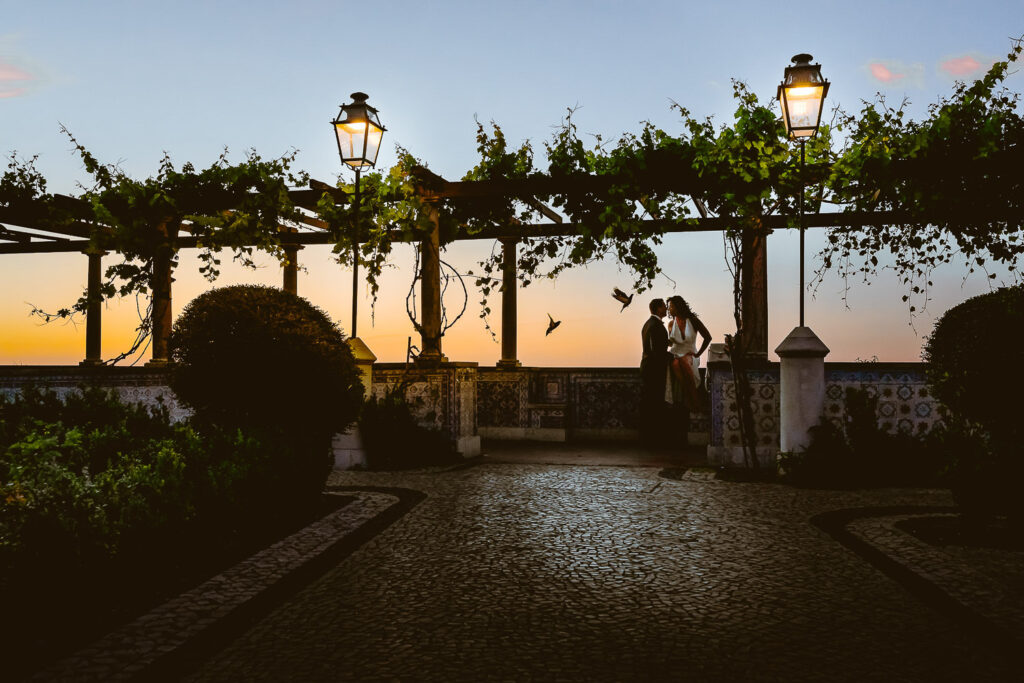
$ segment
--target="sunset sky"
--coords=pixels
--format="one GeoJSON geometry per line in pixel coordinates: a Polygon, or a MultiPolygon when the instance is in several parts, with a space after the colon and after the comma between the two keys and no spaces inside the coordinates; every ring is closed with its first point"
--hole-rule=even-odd
{"type": "MultiPolygon", "coordinates": [[[[543,144],[569,107],[577,107],[579,131],[613,139],[649,120],[671,132],[681,130],[670,101],[727,123],[733,114],[730,78],[740,79],[769,103],[792,55],[809,51],[831,84],[828,103],[853,111],[880,91],[895,102],[907,96],[915,118],[959,79],[973,79],[1008,52],[1013,37],[1024,35],[1024,0],[949,2],[728,3],[583,1],[303,2],[77,2],[4,2],[0,25],[0,151],[38,158],[50,192],[76,194],[89,178],[58,128],[63,123],[92,153],[137,177],[154,175],[164,150],[176,162],[208,166],[226,145],[238,161],[249,147],[268,157],[298,149],[298,165],[317,179],[332,182],[342,173],[329,122],[352,91],[366,91],[387,129],[378,166],[390,166],[399,143],[447,179],[458,179],[476,163],[474,118],[500,123],[512,143],[530,139],[543,169],[543,144]]],[[[627,288],[632,279],[610,262],[530,285],[519,294],[519,357],[525,365],[633,366],[639,362],[639,334],[649,297],[681,293],[719,341],[732,330],[731,287],[720,234],[671,235],[657,252],[668,276],[623,312],[609,294],[613,286],[627,288]],[[545,338],[548,313],[564,322],[545,338]]],[[[916,360],[937,315],[990,286],[977,274],[965,280],[960,266],[938,272],[927,309],[911,321],[894,276],[885,272],[869,286],[854,282],[844,305],[842,281],[830,276],[807,302],[806,321],[833,351],[826,360],[916,360]]],[[[85,325],[41,324],[29,316],[30,304],[52,310],[74,302],[86,281],[86,257],[79,254],[0,255],[0,364],[75,364],[84,357],[85,325]]],[[[411,247],[399,247],[383,282],[373,321],[368,298],[360,302],[359,335],[382,361],[402,361],[412,328],[404,312],[413,261],[411,247]]],[[[798,321],[797,234],[781,230],[769,237],[769,345],[773,349],[798,321]]],[[[300,253],[299,292],[349,329],[352,273],[332,263],[329,247],[309,247],[300,253]]],[[[448,358],[492,365],[501,353],[479,318],[478,294],[471,287],[467,312],[442,341],[448,358]]],[[[137,319],[135,300],[109,303],[104,315],[104,357],[129,347],[137,319]]],[[[174,314],[210,284],[200,278],[194,252],[185,251],[175,277],[174,314]]],[[[228,266],[218,284],[282,282],[279,265],[265,256],[256,272],[228,266]]],[[[474,242],[451,245],[443,257],[463,272],[472,269],[492,245],[474,242]]],[[[823,240],[823,231],[808,232],[808,266],[823,240]]],[[[491,325],[500,333],[500,304],[495,296],[491,325]]],[[[1018,73],[1007,84],[1020,92],[1024,79],[1018,73]]],[[[457,311],[463,302],[454,296],[445,303],[457,311]]]]}

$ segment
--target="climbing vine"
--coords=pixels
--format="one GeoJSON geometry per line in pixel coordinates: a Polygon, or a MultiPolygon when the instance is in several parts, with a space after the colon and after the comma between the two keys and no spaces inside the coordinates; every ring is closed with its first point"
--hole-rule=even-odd
{"type": "MultiPolygon", "coordinates": [[[[371,296],[375,303],[379,289],[379,280],[395,243],[414,242],[429,230],[430,224],[427,203],[417,189],[414,172],[423,165],[406,150],[399,146],[397,163],[386,172],[376,171],[360,176],[360,199],[358,207],[352,199],[339,203],[332,193],[324,192],[315,206],[316,216],[325,222],[330,235],[337,262],[344,266],[350,266],[356,258],[369,287],[371,296]]],[[[355,193],[354,183],[339,183],[339,188],[353,198],[355,193]]]]}
{"type": "Polygon", "coordinates": [[[1001,264],[1018,279],[1017,261],[1024,252],[1024,179],[1019,171],[1024,164],[1024,121],[1020,109],[1020,94],[1009,91],[1003,84],[1022,51],[1022,39],[1016,39],[1006,59],[993,64],[986,74],[972,83],[956,82],[952,94],[931,105],[925,118],[918,122],[908,119],[906,99],[894,107],[881,95],[864,105],[857,115],[843,114],[837,128],[846,132],[844,147],[837,152],[825,185],[830,200],[849,211],[889,211],[901,213],[903,218],[877,224],[830,230],[817,275],[818,283],[828,270],[836,270],[844,279],[859,275],[868,283],[881,267],[893,269],[904,286],[903,298],[912,313],[927,302],[932,271],[939,265],[962,261],[967,275],[981,269],[993,280],[997,274],[987,272],[988,265],[1001,264]],[[878,256],[889,254],[891,265],[878,256]]]}
{"type": "MultiPolygon", "coordinates": [[[[290,170],[295,158],[295,152],[267,161],[251,150],[240,163],[230,164],[226,149],[208,168],[197,170],[190,162],[177,169],[166,153],[161,160],[156,175],[140,180],[131,177],[116,165],[102,163],[64,128],[93,182],[72,204],[48,195],[38,196],[49,217],[48,224],[55,227],[75,221],[90,227],[90,247],[118,253],[122,260],[106,269],[102,292],[105,298],[150,292],[154,261],[160,253],[169,253],[172,267],[177,264],[177,240],[185,232],[196,238],[200,248],[200,272],[211,281],[219,276],[221,262],[219,253],[226,249],[234,252],[234,259],[251,267],[254,248],[284,259],[279,226],[302,217],[288,196],[288,186],[306,182],[306,174],[290,170]]],[[[85,294],[73,305],[59,310],[54,316],[64,318],[84,311],[88,303],[85,294]]],[[[32,171],[30,165],[18,171],[23,175],[32,171]]]]}

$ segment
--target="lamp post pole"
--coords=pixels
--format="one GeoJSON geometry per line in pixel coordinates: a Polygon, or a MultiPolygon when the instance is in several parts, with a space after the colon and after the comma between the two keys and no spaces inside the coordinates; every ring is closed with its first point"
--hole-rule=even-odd
{"type": "Polygon", "coordinates": [[[355,167],[354,206],[355,223],[354,230],[354,238],[352,254],[353,262],[353,280],[352,303],[351,337],[357,337],[357,311],[358,307],[357,303],[359,260],[358,256],[359,252],[359,226],[360,198],[360,169],[355,167]]]}
{"type": "Polygon", "coordinates": [[[800,260],[799,269],[800,276],[799,321],[800,328],[805,326],[805,287],[804,283],[805,275],[805,227],[804,204],[805,181],[804,177],[805,163],[805,138],[800,138],[800,144],[801,156],[800,179],[799,212],[799,256],[800,260]]]}

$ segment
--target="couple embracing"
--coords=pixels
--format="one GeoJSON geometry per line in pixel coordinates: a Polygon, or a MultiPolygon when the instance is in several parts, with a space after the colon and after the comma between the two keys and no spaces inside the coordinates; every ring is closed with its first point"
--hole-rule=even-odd
{"type": "Polygon", "coordinates": [[[666,421],[670,419],[673,429],[667,442],[677,444],[680,437],[684,448],[689,428],[689,413],[699,408],[700,394],[699,358],[711,342],[711,334],[681,296],[671,296],[667,306],[662,299],[651,300],[649,307],[652,315],[644,325],[642,331],[643,353],[641,363],[642,390],[640,418],[641,438],[649,445],[664,443],[666,421]],[[696,340],[698,332],[702,337],[701,347],[697,349],[696,340]],[[669,317],[667,329],[661,320],[669,317]]]}

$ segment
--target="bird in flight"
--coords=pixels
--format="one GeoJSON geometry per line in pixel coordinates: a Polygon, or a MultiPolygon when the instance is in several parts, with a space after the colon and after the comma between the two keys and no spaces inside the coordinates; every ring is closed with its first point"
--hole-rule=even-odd
{"type": "Polygon", "coordinates": [[[623,304],[620,312],[630,305],[633,298],[632,294],[628,296],[623,291],[616,287],[613,290],[612,294],[613,298],[623,304]]]}
{"type": "Polygon", "coordinates": [[[561,321],[555,321],[549,312],[548,316],[549,318],[549,325],[546,331],[545,336],[547,336],[561,324],[561,321]]]}

